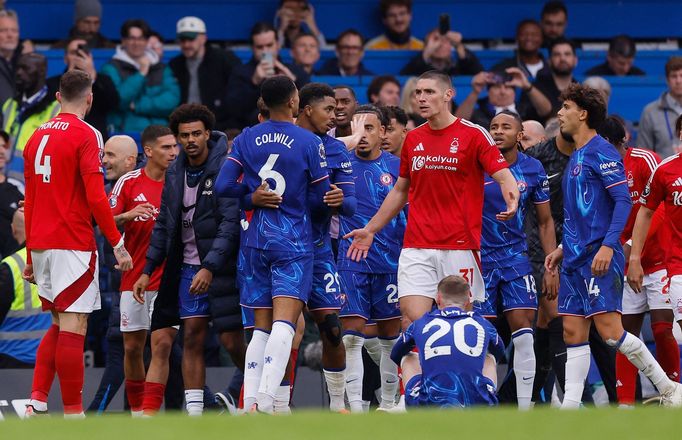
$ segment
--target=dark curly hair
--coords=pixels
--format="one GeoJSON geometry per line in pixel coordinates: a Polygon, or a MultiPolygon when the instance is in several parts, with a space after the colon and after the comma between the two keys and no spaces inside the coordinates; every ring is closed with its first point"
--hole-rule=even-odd
{"type": "Polygon", "coordinates": [[[169,126],[175,136],[177,136],[179,132],[179,124],[200,121],[202,122],[206,130],[212,130],[215,124],[215,116],[207,106],[200,104],[184,104],[176,108],[177,109],[169,116],[169,126]]]}
{"type": "Polygon", "coordinates": [[[597,129],[603,124],[606,118],[606,104],[603,95],[597,90],[593,88],[576,83],[574,83],[561,93],[559,100],[564,101],[572,101],[580,108],[588,112],[587,123],[588,127],[592,129],[597,129]]]}

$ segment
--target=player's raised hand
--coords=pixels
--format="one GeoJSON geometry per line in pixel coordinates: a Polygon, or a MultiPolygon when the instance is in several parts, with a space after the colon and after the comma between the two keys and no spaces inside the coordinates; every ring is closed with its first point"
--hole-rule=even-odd
{"type": "Polygon", "coordinates": [[[510,191],[508,196],[507,207],[506,211],[501,212],[496,215],[496,218],[501,221],[505,221],[509,220],[514,217],[517,211],[518,207],[518,200],[516,197],[515,193],[510,191]]]}
{"type": "Polygon", "coordinates": [[[558,274],[557,268],[563,259],[563,249],[559,247],[553,251],[553,252],[546,256],[545,261],[545,267],[546,271],[551,273],[555,275],[559,275],[558,274]]]}
{"type": "Polygon", "coordinates": [[[196,274],[193,278],[189,290],[190,293],[196,295],[206,293],[212,281],[213,276],[211,271],[205,268],[201,268],[196,274]]]}
{"type": "Polygon", "coordinates": [[[633,290],[637,293],[641,293],[642,289],[644,274],[640,259],[636,258],[629,259],[628,267],[627,278],[628,283],[633,290]]]}
{"type": "Polygon", "coordinates": [[[35,284],[35,279],[32,264],[26,264],[23,271],[22,276],[22,278],[26,281],[30,283],[35,284]]]}
{"type": "Polygon", "coordinates": [[[591,267],[592,274],[597,277],[605,275],[607,272],[611,262],[613,254],[613,249],[607,246],[601,246],[594,258],[591,267]]]}
{"type": "Polygon", "coordinates": [[[347,252],[347,257],[357,262],[366,258],[370,247],[373,241],[374,235],[365,228],[360,229],[356,229],[343,236],[344,239],[348,239],[352,238],[353,240],[347,252]]]}
{"type": "Polygon", "coordinates": [[[145,303],[144,296],[145,292],[149,283],[150,279],[149,275],[143,273],[134,284],[133,287],[133,297],[138,303],[143,304],[145,303]]]}
{"type": "Polygon", "coordinates": [[[282,197],[274,192],[270,190],[269,184],[267,182],[263,181],[261,185],[252,193],[252,201],[253,205],[261,208],[265,208],[278,209],[282,201],[282,197]]]}
{"type": "Polygon", "coordinates": [[[542,292],[546,299],[551,301],[557,297],[559,288],[559,275],[546,270],[543,277],[542,284],[542,292]]]}
{"type": "Polygon", "coordinates": [[[331,184],[331,190],[325,193],[323,200],[326,205],[332,208],[337,208],[341,206],[344,200],[343,191],[333,184],[331,184]]]}
{"type": "Polygon", "coordinates": [[[121,246],[114,248],[114,255],[117,261],[115,268],[120,271],[127,271],[133,269],[133,264],[131,255],[130,255],[123,244],[121,246]]]}

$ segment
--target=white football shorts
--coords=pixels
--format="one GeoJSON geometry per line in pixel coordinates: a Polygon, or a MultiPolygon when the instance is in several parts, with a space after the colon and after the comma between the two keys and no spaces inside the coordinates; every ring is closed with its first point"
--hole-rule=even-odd
{"type": "Polygon", "coordinates": [[[627,282],[624,283],[622,307],[622,313],[625,315],[645,313],[650,310],[668,310],[672,307],[667,287],[668,280],[666,270],[662,269],[651,274],[644,275],[642,290],[639,294],[633,291],[627,282]]]}
{"type": "Polygon", "coordinates": [[[132,291],[122,291],[120,301],[120,332],[132,332],[142,330],[150,330],[151,324],[151,319],[154,308],[154,303],[159,291],[145,291],[144,300],[144,304],[141,304],[134,299],[132,291]]]}

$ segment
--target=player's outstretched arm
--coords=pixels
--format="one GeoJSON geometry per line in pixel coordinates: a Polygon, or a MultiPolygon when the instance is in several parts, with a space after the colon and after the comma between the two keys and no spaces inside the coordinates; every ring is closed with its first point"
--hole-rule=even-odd
{"type": "Polygon", "coordinates": [[[117,270],[126,271],[132,269],[132,258],[125,248],[123,243],[123,239],[116,226],[106,194],[103,185],[101,173],[90,173],[82,175],[85,186],[87,202],[94,218],[102,233],[114,249],[114,255],[118,263],[116,266],[117,270]]]}
{"type": "MultiPolygon", "coordinates": [[[[539,239],[545,255],[548,255],[556,249],[556,239],[554,222],[551,214],[550,203],[535,204],[538,223],[538,231],[539,239]]],[[[542,282],[542,292],[548,300],[553,300],[558,295],[559,281],[559,276],[548,271],[545,271],[542,282]]]]}
{"type": "Polygon", "coordinates": [[[627,276],[628,283],[635,292],[640,293],[642,288],[644,272],[641,263],[641,255],[648,232],[655,212],[643,205],[641,205],[638,212],[633,230],[632,241],[627,276]]]}
{"type": "Polygon", "coordinates": [[[519,193],[516,180],[508,168],[503,168],[490,176],[500,185],[503,197],[506,204],[506,210],[496,215],[496,218],[501,221],[505,221],[513,218],[517,211],[519,198],[519,193]]]}
{"type": "Polygon", "coordinates": [[[410,182],[407,178],[399,177],[395,185],[384,200],[380,208],[364,228],[354,230],[345,235],[344,239],[353,239],[347,253],[348,257],[355,261],[365,258],[373,241],[374,234],[379,231],[392,219],[401,211],[408,201],[408,194],[410,182]]]}
{"type": "Polygon", "coordinates": [[[242,165],[238,160],[232,157],[228,157],[223,164],[216,180],[215,187],[217,194],[221,197],[230,197],[240,199],[248,193],[248,186],[238,181],[239,178],[242,174],[242,165]]]}
{"type": "Polygon", "coordinates": [[[413,336],[414,328],[414,322],[398,337],[396,344],[393,346],[390,357],[396,365],[400,366],[402,360],[404,356],[408,354],[415,346],[415,341],[413,336]]]}

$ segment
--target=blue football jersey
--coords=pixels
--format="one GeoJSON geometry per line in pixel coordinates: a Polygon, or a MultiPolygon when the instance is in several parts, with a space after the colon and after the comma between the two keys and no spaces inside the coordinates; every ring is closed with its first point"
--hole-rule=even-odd
{"type": "Polygon", "coordinates": [[[574,269],[588,262],[603,243],[617,249],[621,246],[619,238],[627,220],[631,205],[622,159],[616,148],[598,134],[590,140],[585,146],[572,153],[563,181],[564,203],[563,247],[564,253],[564,268],[574,269]],[[624,209],[614,209],[617,202],[622,204],[624,209]]]}
{"type": "Polygon", "coordinates": [[[524,222],[529,203],[541,204],[549,201],[549,183],[544,169],[539,161],[522,153],[518,153],[518,159],[509,168],[517,182],[520,197],[517,214],[509,221],[501,221],[496,219],[497,214],[506,210],[506,204],[503,197],[500,185],[488,175],[485,176],[484,187],[483,223],[481,241],[481,253],[482,263],[492,263],[498,266],[504,266],[510,257],[523,253],[527,251],[527,242],[524,230],[524,222]]]}
{"type": "Polygon", "coordinates": [[[256,207],[244,233],[242,245],[258,249],[297,252],[312,252],[312,232],[310,206],[308,195],[311,185],[316,185],[315,192],[319,195],[329,190],[329,186],[325,150],[318,136],[289,122],[267,121],[249,128],[245,128],[240,135],[235,138],[231,152],[219,177],[232,181],[235,173],[243,172],[242,184],[247,187],[246,191],[252,194],[264,181],[269,184],[270,190],[282,196],[282,202],[278,209],[260,208],[256,207]]]}
{"type": "MultiPolygon", "coordinates": [[[[455,390],[458,400],[463,395],[478,396],[481,387],[487,382],[483,380],[483,368],[487,352],[499,359],[504,355],[504,345],[496,330],[486,319],[474,312],[467,312],[455,307],[450,307],[440,310],[433,310],[411,324],[399,338],[391,353],[391,357],[397,364],[414,347],[418,347],[420,364],[422,371],[422,387],[432,401],[447,401],[448,395],[455,390]]],[[[475,402],[460,402],[466,404],[475,402]]]]}
{"type": "MultiPolygon", "coordinates": [[[[355,191],[355,186],[353,176],[353,171],[350,156],[344,143],[326,134],[320,137],[325,148],[327,168],[328,173],[330,177],[330,183],[338,186],[344,192],[344,200],[343,204],[339,209],[340,216],[352,216],[356,210],[355,191]]],[[[332,252],[329,230],[331,221],[331,211],[324,211],[322,215],[314,215],[312,220],[314,250],[316,255],[324,253],[325,254],[332,252]]]]}
{"type": "Polygon", "coordinates": [[[351,217],[340,216],[340,234],[337,266],[339,270],[349,270],[367,273],[396,273],[407,220],[407,209],[403,210],[374,236],[374,240],[366,259],[356,262],[345,256],[352,240],[340,238],[354,229],[363,228],[376,213],[396,182],[399,176],[400,159],[389,153],[382,151],[381,155],[375,160],[366,160],[359,158],[355,155],[351,156],[357,204],[355,215],[351,217]]]}

